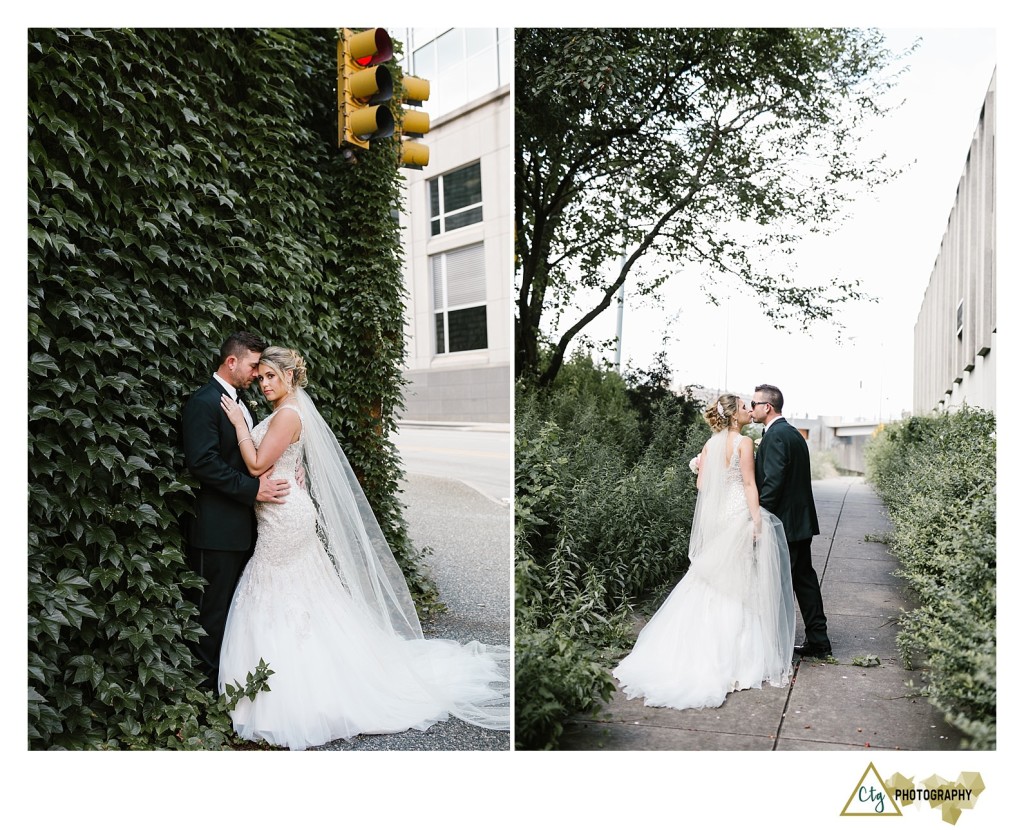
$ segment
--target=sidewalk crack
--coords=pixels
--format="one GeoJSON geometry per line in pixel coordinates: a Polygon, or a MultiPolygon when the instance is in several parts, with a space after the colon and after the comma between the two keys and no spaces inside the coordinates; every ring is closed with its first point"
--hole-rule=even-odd
{"type": "Polygon", "coordinates": [[[834,544],[846,501],[852,485],[851,483],[846,489],[843,496],[830,539],[830,543],[819,578],[819,588],[823,585],[825,575],[830,561],[832,548],[834,544]]]}
{"type": "Polygon", "coordinates": [[[799,662],[794,666],[792,676],[790,680],[789,686],[778,725],[775,732],[775,736],[770,751],[777,751],[778,745],[781,738],[781,733],[786,721],[786,717],[789,709],[794,687],[801,663],[799,662]]]}

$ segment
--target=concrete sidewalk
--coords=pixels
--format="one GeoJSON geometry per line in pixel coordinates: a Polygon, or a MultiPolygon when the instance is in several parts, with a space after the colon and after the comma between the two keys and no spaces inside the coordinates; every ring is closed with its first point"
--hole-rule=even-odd
{"type": "MultiPolygon", "coordinates": [[[[814,481],[814,493],[822,535],[813,540],[812,555],[822,590],[835,663],[801,660],[790,687],[733,692],[718,709],[680,711],[645,707],[641,700],[628,701],[620,691],[597,717],[579,716],[568,723],[560,745],[563,750],[774,750],[779,751],[895,749],[912,750],[959,750],[961,733],[944,723],[939,711],[914,691],[921,687],[920,671],[905,671],[895,645],[896,619],[910,601],[901,580],[891,574],[899,565],[881,539],[891,528],[883,504],[862,478],[847,477],[814,481]],[[877,655],[882,665],[868,669],[851,664],[855,656],[877,655]]],[[[803,642],[802,623],[797,610],[797,642],[803,642]]]]}

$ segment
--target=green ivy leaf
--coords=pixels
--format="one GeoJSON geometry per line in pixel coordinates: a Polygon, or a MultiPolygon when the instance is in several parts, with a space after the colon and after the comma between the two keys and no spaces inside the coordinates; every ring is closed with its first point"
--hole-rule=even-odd
{"type": "Polygon", "coordinates": [[[29,371],[36,374],[45,376],[48,372],[55,372],[59,371],[58,365],[50,355],[38,352],[30,356],[29,361],[29,371]]]}
{"type": "Polygon", "coordinates": [[[56,170],[51,170],[49,173],[49,178],[51,187],[60,186],[72,191],[75,191],[75,184],[73,180],[63,172],[56,170]]]}

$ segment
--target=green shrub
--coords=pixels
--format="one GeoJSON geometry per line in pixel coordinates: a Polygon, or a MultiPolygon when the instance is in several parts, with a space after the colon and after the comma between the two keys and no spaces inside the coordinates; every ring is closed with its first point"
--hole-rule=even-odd
{"type": "Polygon", "coordinates": [[[643,450],[640,418],[630,402],[629,390],[621,377],[613,371],[596,367],[588,356],[577,356],[564,365],[553,387],[547,390],[538,391],[520,387],[517,399],[516,419],[518,427],[521,405],[528,420],[524,425],[528,427],[531,420],[552,423],[569,434],[577,437],[580,443],[612,447],[625,464],[634,464],[643,450]]]}
{"type": "Polygon", "coordinates": [[[615,689],[614,681],[586,641],[558,629],[535,629],[528,623],[517,621],[515,643],[516,659],[515,674],[516,748],[548,750],[557,748],[565,720],[574,714],[592,710],[599,701],[608,701],[615,689]]]}
{"type": "Polygon", "coordinates": [[[995,749],[996,686],[995,655],[996,524],[994,415],[988,411],[966,408],[955,413],[932,417],[915,417],[881,430],[867,446],[868,475],[887,505],[894,527],[892,550],[901,562],[901,573],[916,592],[918,607],[904,614],[898,643],[908,664],[918,654],[924,658],[927,697],[966,735],[970,749],[995,749]]]}
{"type": "Polygon", "coordinates": [[[639,399],[617,374],[597,369],[587,358],[576,358],[564,367],[552,389],[543,392],[519,387],[516,399],[516,477],[515,544],[517,700],[516,705],[517,745],[524,749],[557,747],[563,719],[575,712],[588,710],[615,689],[603,651],[618,653],[629,644],[631,603],[679,579],[686,569],[690,525],[696,498],[695,477],[687,466],[708,435],[693,401],[646,392],[639,399]]]}
{"type": "Polygon", "coordinates": [[[28,175],[29,495],[28,535],[29,747],[44,748],[184,747],[198,734],[203,745],[217,744],[230,728],[212,700],[199,693],[187,641],[198,637],[194,606],[183,597],[198,582],[186,566],[180,523],[192,507],[192,480],[184,469],[179,432],[181,409],[189,394],[210,378],[221,341],[233,330],[248,329],[303,352],[311,371],[310,393],[339,437],[419,598],[431,598],[431,587],[418,570],[401,515],[397,454],[389,439],[400,399],[403,350],[402,269],[392,210],[399,206],[400,188],[393,147],[379,146],[346,165],[335,151],[335,31],[211,30],[36,30],[28,32],[28,175]]]}

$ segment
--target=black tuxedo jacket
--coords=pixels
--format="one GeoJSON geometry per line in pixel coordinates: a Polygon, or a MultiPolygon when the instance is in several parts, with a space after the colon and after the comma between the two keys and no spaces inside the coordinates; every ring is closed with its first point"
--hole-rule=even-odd
{"type": "Polygon", "coordinates": [[[759,494],[760,506],[777,516],[783,524],[788,543],[806,540],[820,533],[812,492],[809,453],[806,441],[797,429],[780,416],[765,433],[755,454],[755,480],[759,494]]]}
{"type": "Polygon", "coordinates": [[[214,379],[194,393],[184,408],[182,431],[186,464],[201,484],[197,498],[195,515],[189,523],[189,543],[197,548],[238,551],[250,550],[255,542],[255,514],[253,508],[259,488],[259,480],[250,475],[240,453],[235,429],[223,411],[219,401],[225,389],[214,379]]]}

